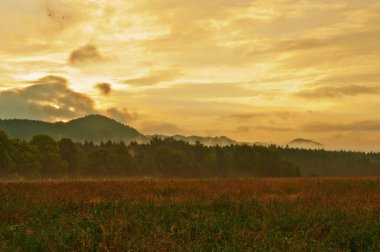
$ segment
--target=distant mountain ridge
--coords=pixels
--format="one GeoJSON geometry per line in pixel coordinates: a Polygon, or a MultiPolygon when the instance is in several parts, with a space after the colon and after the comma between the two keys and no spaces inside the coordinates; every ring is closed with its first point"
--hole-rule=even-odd
{"type": "Polygon", "coordinates": [[[238,142],[225,136],[215,137],[186,136],[178,135],[171,136],[157,135],[145,135],[133,128],[129,126],[116,121],[105,116],[95,114],[76,119],[66,122],[56,122],[52,123],[48,122],[34,120],[20,119],[8,119],[0,120],[0,130],[3,130],[12,137],[21,139],[30,140],[33,136],[43,134],[48,135],[57,140],[64,138],[69,138],[75,141],[83,142],[86,141],[92,141],[96,143],[104,142],[109,140],[114,142],[123,141],[127,143],[134,141],[141,143],[147,142],[154,137],[163,138],[171,137],[177,140],[181,140],[194,145],[197,141],[204,145],[211,146],[219,145],[222,146],[239,144],[238,142]]]}
{"type": "MultiPolygon", "coordinates": [[[[77,142],[92,141],[95,143],[110,141],[115,142],[123,141],[127,143],[134,141],[141,143],[149,142],[153,137],[164,138],[172,138],[176,140],[181,140],[193,144],[200,143],[207,146],[247,145],[254,146],[269,146],[273,144],[257,142],[252,143],[246,142],[239,142],[225,136],[210,137],[177,135],[169,136],[156,134],[154,135],[144,135],[134,128],[102,115],[96,114],[92,114],[65,122],[47,122],[35,120],[23,119],[0,119],[0,130],[4,131],[12,137],[22,139],[29,140],[36,135],[48,135],[52,137],[56,140],[63,138],[69,138],[77,142]]],[[[324,145],[309,139],[297,138],[287,144],[289,147],[314,149],[324,148],[324,145]]]]}
{"type": "Polygon", "coordinates": [[[291,147],[302,148],[308,148],[315,149],[324,148],[324,145],[318,142],[312,140],[301,138],[297,138],[286,144],[291,147]]]}

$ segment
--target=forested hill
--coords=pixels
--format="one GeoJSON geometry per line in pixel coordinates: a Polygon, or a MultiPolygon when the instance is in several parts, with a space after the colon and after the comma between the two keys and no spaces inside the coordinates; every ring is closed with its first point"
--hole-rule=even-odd
{"type": "MultiPolygon", "coordinates": [[[[31,140],[33,136],[42,134],[51,136],[54,140],[59,140],[62,138],[69,138],[76,142],[91,141],[95,143],[98,143],[110,141],[115,142],[121,141],[128,143],[135,141],[142,143],[147,143],[153,138],[169,138],[169,136],[159,135],[144,135],[131,127],[104,116],[100,115],[89,115],[84,117],[72,120],[68,122],[58,122],[52,123],[40,121],[21,119],[16,119],[0,120],[0,130],[5,131],[10,137],[27,140],[31,140]]],[[[207,146],[226,146],[239,143],[225,136],[217,137],[211,137],[189,136],[176,135],[171,137],[177,140],[181,140],[193,144],[198,142],[207,146]]]]}
{"type": "Polygon", "coordinates": [[[79,142],[92,141],[99,144],[102,141],[120,141],[129,142],[137,140],[144,140],[145,136],[133,128],[101,115],[89,115],[82,118],[75,119],[67,122],[61,122],[51,123],[39,121],[20,119],[0,120],[0,130],[4,131],[9,135],[14,138],[29,140],[36,135],[48,135],[52,137],[56,140],[63,138],[69,138],[79,142]]]}

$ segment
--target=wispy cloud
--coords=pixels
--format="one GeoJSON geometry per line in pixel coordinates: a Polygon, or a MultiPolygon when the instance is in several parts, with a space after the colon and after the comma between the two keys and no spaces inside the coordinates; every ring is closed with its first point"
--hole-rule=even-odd
{"type": "Polygon", "coordinates": [[[332,98],[343,97],[347,96],[370,95],[375,95],[379,93],[380,91],[380,87],[376,86],[348,85],[350,86],[337,87],[329,86],[307,89],[297,93],[296,95],[305,98],[317,99],[332,98]]]}
{"type": "Polygon", "coordinates": [[[179,70],[173,69],[175,70],[163,70],[151,72],[151,73],[145,76],[138,77],[124,80],[121,82],[132,86],[146,86],[155,85],[164,82],[172,81],[176,79],[177,77],[181,76],[181,72],[179,70]]]}
{"type": "Polygon", "coordinates": [[[326,132],[333,131],[380,131],[380,120],[365,120],[367,121],[362,121],[350,123],[331,124],[327,123],[314,123],[308,124],[304,126],[304,130],[311,131],[323,131],[321,132],[328,131],[326,132]]]}

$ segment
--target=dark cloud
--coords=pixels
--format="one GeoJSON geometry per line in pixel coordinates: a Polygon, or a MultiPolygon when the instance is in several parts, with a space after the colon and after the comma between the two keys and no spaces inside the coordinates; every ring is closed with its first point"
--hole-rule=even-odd
{"type": "Polygon", "coordinates": [[[345,124],[338,124],[318,123],[314,123],[308,124],[303,127],[304,130],[309,131],[318,131],[322,132],[339,131],[380,131],[380,121],[378,120],[365,120],[367,121],[353,122],[355,123],[345,124]]]}
{"type": "Polygon", "coordinates": [[[93,100],[83,94],[71,90],[67,85],[67,80],[61,77],[55,76],[47,76],[35,81],[32,81],[33,85],[20,89],[16,89],[0,92],[0,118],[23,118],[43,120],[64,119],[69,119],[97,112],[95,111],[93,100]]]}
{"type": "Polygon", "coordinates": [[[128,109],[124,108],[120,109],[114,108],[108,108],[106,112],[107,116],[108,116],[120,122],[127,123],[129,123],[137,118],[137,114],[135,113],[131,113],[128,109]]]}
{"type": "Polygon", "coordinates": [[[181,75],[180,71],[176,70],[163,70],[161,71],[157,71],[150,74],[151,75],[135,78],[129,79],[122,81],[122,83],[135,86],[142,86],[155,85],[160,83],[174,80],[181,75]]]}
{"type": "Polygon", "coordinates": [[[331,98],[347,96],[369,95],[378,94],[380,90],[379,87],[366,86],[358,85],[348,85],[350,86],[335,87],[327,86],[308,89],[297,93],[296,95],[301,97],[308,98],[331,98]]]}
{"type": "Polygon", "coordinates": [[[99,83],[94,86],[94,88],[96,88],[99,92],[100,94],[106,96],[110,94],[112,90],[112,85],[108,83],[99,83]]]}
{"type": "Polygon", "coordinates": [[[92,63],[96,63],[102,60],[102,56],[99,51],[98,48],[92,45],[86,45],[77,49],[72,52],[71,53],[69,57],[69,63],[72,65],[79,66],[85,64],[92,63]]]}

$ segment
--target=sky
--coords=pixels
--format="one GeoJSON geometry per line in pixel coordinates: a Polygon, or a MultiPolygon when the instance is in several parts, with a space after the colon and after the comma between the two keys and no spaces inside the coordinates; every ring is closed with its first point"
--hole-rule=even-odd
{"type": "Polygon", "coordinates": [[[218,136],[224,135],[242,142],[263,142],[283,145],[295,138],[305,138],[323,143],[327,148],[380,151],[380,0],[207,0],[138,0],[134,1],[116,0],[0,0],[0,118],[24,118],[51,121],[64,121],[90,114],[103,114],[129,125],[146,134],[218,136]]]}

